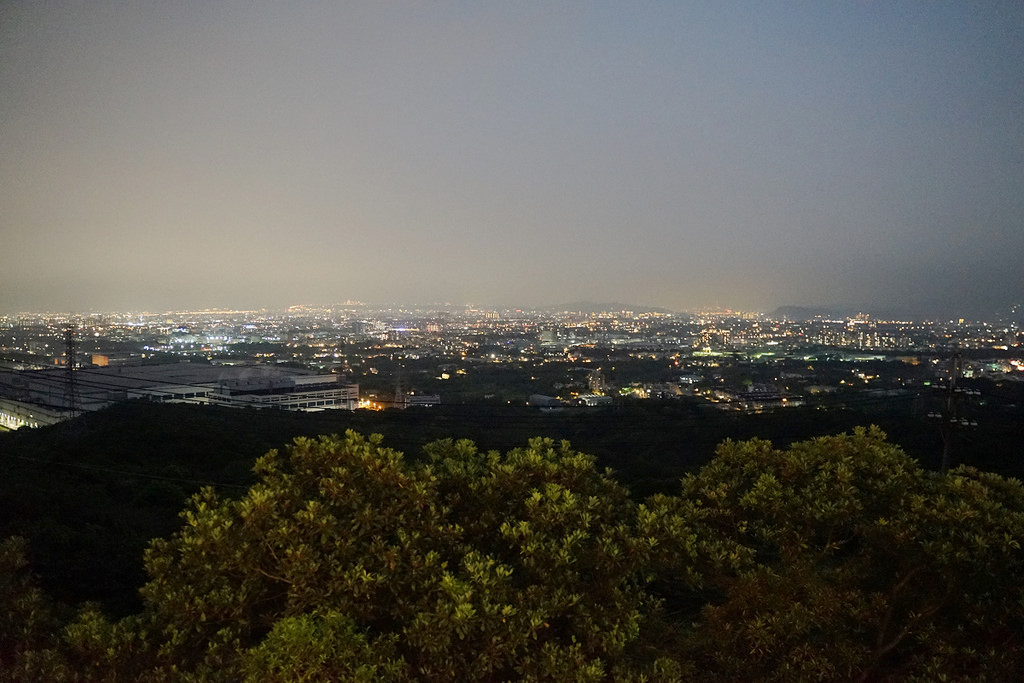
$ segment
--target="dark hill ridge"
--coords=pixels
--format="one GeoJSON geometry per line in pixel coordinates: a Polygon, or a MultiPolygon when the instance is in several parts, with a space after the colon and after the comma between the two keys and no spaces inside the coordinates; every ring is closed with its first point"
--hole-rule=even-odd
{"type": "MultiPolygon", "coordinates": [[[[658,491],[677,492],[679,477],[708,461],[721,440],[763,437],[781,446],[811,437],[849,431],[856,425],[879,424],[894,442],[927,466],[935,466],[942,447],[937,428],[911,413],[912,406],[897,403],[870,411],[789,409],[772,414],[750,415],[702,410],[695,403],[647,401],[613,408],[545,414],[531,408],[507,406],[442,406],[423,410],[298,413],[136,402],[125,403],[66,424],[0,434],[0,538],[18,534],[29,539],[33,565],[51,594],[64,601],[98,600],[117,613],[136,609],[136,591],[143,579],[140,557],[150,538],[169,534],[180,525],[178,515],[187,497],[204,485],[213,485],[227,495],[252,483],[251,466],[257,457],[298,437],[355,431],[383,434],[384,444],[416,459],[426,443],[444,438],[469,438],[483,450],[507,451],[538,435],[569,440],[576,449],[593,455],[640,499],[658,491]]],[[[982,468],[1019,477],[1019,424],[1011,414],[1002,422],[992,422],[962,449],[962,457],[982,468]]]]}

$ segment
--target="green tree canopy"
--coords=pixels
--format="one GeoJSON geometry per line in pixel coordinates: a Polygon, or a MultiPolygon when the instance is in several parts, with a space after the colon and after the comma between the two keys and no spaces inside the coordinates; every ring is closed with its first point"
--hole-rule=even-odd
{"type": "Polygon", "coordinates": [[[707,605],[695,634],[697,653],[721,680],[900,680],[1011,679],[1024,668],[1024,595],[1019,579],[1024,571],[1020,542],[1024,534],[1024,492],[1018,482],[963,467],[946,475],[923,471],[876,429],[800,442],[783,451],[759,440],[723,443],[710,465],[683,480],[681,495],[673,501],[691,521],[699,517],[700,533],[731,539],[752,551],[751,562],[737,571],[721,572],[714,578],[725,599],[707,605]]]}
{"type": "Polygon", "coordinates": [[[426,460],[413,464],[378,442],[350,432],[343,437],[298,439],[282,454],[272,450],[255,465],[261,481],[239,500],[224,499],[208,489],[197,495],[183,515],[185,526],[170,539],[154,541],[146,556],[145,613],[112,626],[92,614],[72,630],[85,660],[104,645],[95,669],[150,679],[250,680],[409,679],[446,680],[601,680],[610,675],[626,679],[669,664],[641,658],[643,621],[654,605],[643,589],[642,571],[652,540],[635,534],[634,508],[624,488],[567,445],[540,439],[504,455],[478,452],[470,442],[441,441],[429,446],[426,460]]]}
{"type": "Polygon", "coordinates": [[[21,636],[0,640],[0,658],[21,673],[5,680],[158,681],[482,680],[1009,680],[1024,667],[1022,651],[1024,492],[1019,482],[967,469],[941,474],[926,472],[872,428],[776,448],[766,441],[725,442],[710,465],[682,480],[679,495],[659,495],[639,503],[589,456],[542,438],[507,453],[481,452],[469,441],[437,441],[415,462],[359,434],[296,440],[282,452],[271,451],[255,464],[260,481],[235,500],[206,489],[191,500],[178,533],[150,544],[143,612],[115,622],[86,607],[59,639],[40,634],[42,597],[27,590],[18,548],[9,545],[5,599],[20,607],[8,620],[21,636]]]}

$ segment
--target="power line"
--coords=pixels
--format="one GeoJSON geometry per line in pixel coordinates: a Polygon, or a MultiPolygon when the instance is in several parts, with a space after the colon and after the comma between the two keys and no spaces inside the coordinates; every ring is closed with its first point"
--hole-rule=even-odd
{"type": "MultiPolygon", "coordinates": [[[[910,401],[921,397],[920,391],[895,395],[860,395],[841,397],[825,397],[816,401],[801,399],[803,408],[842,408],[910,401]]],[[[121,392],[141,398],[153,397],[152,386],[132,387],[114,382],[106,381],[94,376],[89,379],[76,379],[78,386],[113,392],[121,392]]],[[[501,404],[482,402],[463,402],[442,404],[446,409],[459,408],[489,408],[495,410],[501,409],[537,412],[538,421],[550,419],[533,406],[501,404]]],[[[708,407],[718,405],[745,405],[751,401],[739,398],[731,398],[710,402],[699,401],[691,405],[708,407]]],[[[31,381],[48,386],[58,386],[63,384],[61,379],[40,374],[32,373],[31,381]]],[[[169,385],[178,387],[191,385],[186,383],[154,379],[145,379],[146,384],[169,385]]],[[[622,403],[607,407],[587,408],[576,406],[563,406],[569,409],[577,408],[581,410],[603,410],[621,408],[622,403]]],[[[206,404],[200,399],[179,399],[185,403],[206,404]]],[[[386,405],[401,405],[401,403],[384,399],[377,402],[386,405]]],[[[79,375],[97,371],[81,369],[79,375]]],[[[742,412],[757,412],[756,408],[742,412]]],[[[783,409],[780,405],[774,409],[783,409]]]]}

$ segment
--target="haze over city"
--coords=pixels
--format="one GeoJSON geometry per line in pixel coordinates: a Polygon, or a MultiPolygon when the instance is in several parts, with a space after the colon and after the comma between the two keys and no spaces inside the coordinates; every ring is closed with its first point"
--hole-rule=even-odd
{"type": "Polygon", "coordinates": [[[983,315],[1009,308],[1024,295],[1024,5],[1018,2],[948,3],[247,3],[6,2],[0,16],[0,312],[272,307],[347,300],[540,305],[586,300],[623,302],[681,310],[705,306],[768,310],[781,305],[862,307],[887,311],[983,315]]]}

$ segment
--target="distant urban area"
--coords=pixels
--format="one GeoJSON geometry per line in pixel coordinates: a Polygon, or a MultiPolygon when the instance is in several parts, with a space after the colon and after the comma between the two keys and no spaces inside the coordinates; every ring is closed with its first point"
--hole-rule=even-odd
{"type": "Polygon", "coordinates": [[[940,320],[924,321],[881,320],[865,314],[830,316],[789,308],[766,314],[718,310],[684,314],[589,305],[546,310],[490,310],[445,306],[426,308],[379,307],[349,302],[331,307],[295,306],[281,312],[210,310],[168,313],[26,314],[0,317],[0,421],[5,429],[47,425],[124,401],[177,402],[298,411],[402,409],[474,404],[531,406],[540,411],[588,410],[640,401],[688,401],[708,410],[763,412],[801,406],[913,402],[922,418],[966,428],[975,420],[972,411],[994,401],[1014,401],[1024,380],[1024,340],[1017,306],[995,321],[940,320]]]}

